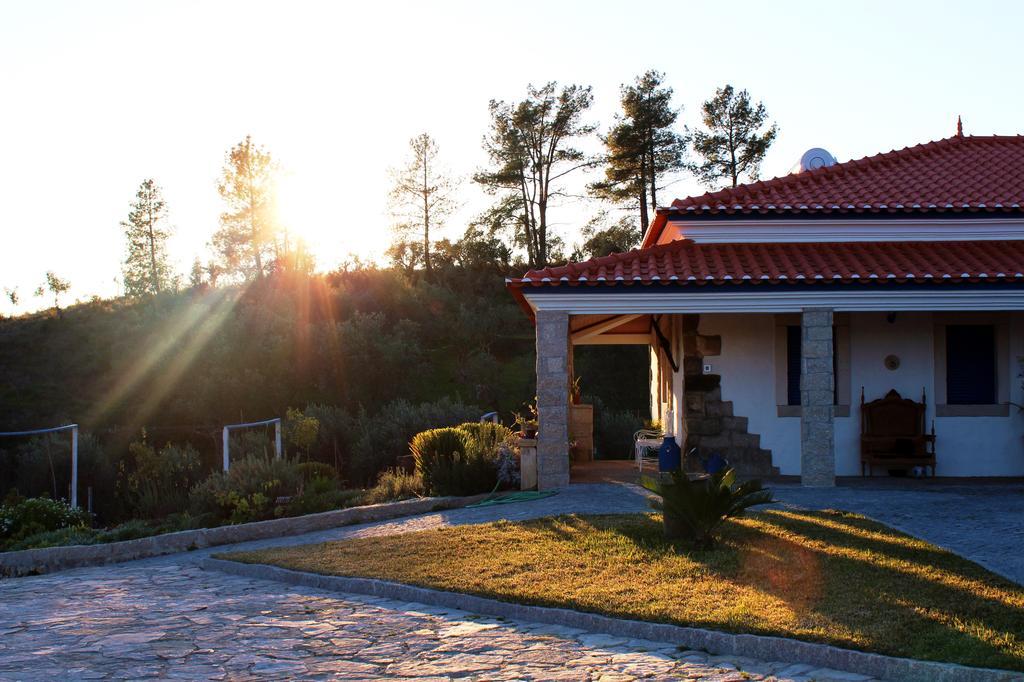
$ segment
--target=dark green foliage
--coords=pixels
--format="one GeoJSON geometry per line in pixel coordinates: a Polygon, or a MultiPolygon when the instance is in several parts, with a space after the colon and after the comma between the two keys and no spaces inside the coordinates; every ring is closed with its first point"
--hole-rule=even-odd
{"type": "Polygon", "coordinates": [[[528,86],[527,95],[522,101],[511,103],[494,100],[490,102],[491,125],[483,145],[490,162],[489,168],[476,174],[473,179],[496,198],[494,205],[477,221],[494,231],[503,230],[511,233],[517,245],[526,249],[530,266],[542,268],[555,259],[556,241],[548,231],[547,210],[560,192],[566,175],[590,164],[584,153],[571,145],[594,132],[595,126],[584,123],[582,119],[594,100],[590,88],[577,85],[559,86],[555,81],[540,87],[528,86]]]}
{"type": "Polygon", "coordinates": [[[639,245],[642,232],[638,231],[636,218],[632,216],[624,216],[612,223],[606,211],[602,211],[585,225],[581,232],[584,241],[573,254],[573,260],[584,260],[606,256],[615,253],[623,253],[631,250],[639,245]]]}
{"type": "Polygon", "coordinates": [[[400,469],[387,469],[381,473],[375,486],[366,492],[366,503],[375,504],[406,499],[423,496],[425,492],[422,476],[418,473],[410,473],[400,469]]]}
{"type": "Polygon", "coordinates": [[[188,444],[180,446],[169,443],[158,452],[144,441],[130,444],[129,466],[121,481],[121,490],[135,517],[142,519],[157,519],[187,510],[190,489],[203,477],[199,453],[188,444]]]}
{"type": "Polygon", "coordinates": [[[0,507],[0,544],[13,543],[35,534],[63,529],[71,529],[88,528],[91,521],[90,515],[82,509],[73,509],[65,502],[43,497],[18,500],[12,499],[10,504],[6,503],[0,507]]]}
{"type": "Polygon", "coordinates": [[[465,453],[471,437],[469,433],[463,429],[456,427],[442,427],[421,432],[415,435],[409,444],[409,448],[414,460],[416,471],[422,475],[425,487],[433,492],[434,487],[433,474],[441,460],[449,461],[465,453]]]}
{"type": "Polygon", "coordinates": [[[713,189],[718,189],[724,181],[732,187],[737,186],[743,176],[752,181],[758,180],[760,167],[766,153],[778,134],[778,126],[772,123],[764,132],[760,131],[768,122],[768,115],[763,103],[752,103],[749,93],[745,89],[735,93],[733,86],[727,85],[716,90],[715,96],[705,102],[702,106],[702,121],[706,129],[696,131],[694,135],[694,149],[703,160],[693,165],[692,169],[703,183],[713,189]]]}
{"type": "Polygon", "coordinates": [[[663,513],[665,533],[668,539],[690,541],[699,549],[710,549],[714,544],[714,532],[727,518],[741,516],[747,508],[773,502],[772,491],[764,488],[759,480],[750,480],[735,486],[735,471],[731,467],[725,471],[692,481],[686,473],[678,470],[659,479],[646,477],[641,481],[644,487],[661,496],[662,500],[652,500],[650,505],[663,513]]]}
{"type": "MultiPolygon", "coordinates": [[[[301,413],[320,424],[307,459],[333,465],[345,486],[373,486],[380,471],[396,466],[416,432],[477,420],[482,413],[497,409],[506,423],[534,394],[534,327],[504,289],[502,277],[509,273],[501,258],[459,256],[454,266],[437,245],[432,281],[417,280],[394,270],[360,267],[312,277],[276,273],[243,288],[207,287],[152,296],[143,303],[101,301],[69,306],[62,321],[45,312],[0,322],[0,431],[76,421],[81,424],[79,497],[84,507],[90,486],[99,523],[108,526],[134,517],[131,496],[118,494],[116,481],[134,470],[129,448],[144,427],[152,444],[190,445],[200,456],[200,478],[221,469],[220,428],[225,424],[284,415],[289,406],[306,406],[301,413]]],[[[70,437],[62,433],[47,439],[0,439],[0,494],[13,487],[30,496],[67,497],[70,478],[70,437]]],[[[587,393],[604,397],[610,409],[646,409],[647,356],[634,347],[606,347],[591,361],[590,349],[577,349],[577,367],[587,393]]],[[[273,428],[232,434],[232,460],[273,455],[273,428]]],[[[469,241],[483,249],[490,238],[477,231],[469,241]]]]}
{"type": "Polygon", "coordinates": [[[304,483],[308,483],[316,479],[324,479],[330,481],[336,481],[338,477],[337,472],[331,465],[320,462],[311,461],[309,462],[301,462],[295,466],[304,483]]]}
{"type": "Polygon", "coordinates": [[[424,487],[431,495],[469,495],[491,491],[497,487],[499,460],[504,445],[511,436],[512,431],[503,425],[486,422],[468,422],[455,427],[433,429],[417,434],[412,440],[409,447],[414,459],[416,471],[422,478],[424,487]]]}
{"type": "Polygon", "coordinates": [[[251,457],[232,462],[228,472],[214,473],[193,489],[190,498],[191,509],[194,514],[232,523],[262,520],[284,515],[283,503],[278,499],[295,495],[301,490],[302,478],[294,463],[288,460],[269,457],[251,457]]]}
{"type": "Polygon", "coordinates": [[[362,504],[365,496],[362,490],[339,489],[335,479],[326,477],[315,477],[304,482],[300,493],[288,501],[284,511],[285,515],[292,516],[329,511],[351,506],[362,504]]]}
{"type": "Polygon", "coordinates": [[[409,453],[409,442],[418,432],[434,427],[454,425],[479,417],[482,412],[480,408],[443,398],[439,401],[416,404],[403,400],[397,400],[387,404],[372,418],[364,412],[357,417],[356,437],[352,446],[350,480],[361,483],[372,483],[380,471],[398,464],[398,458],[409,453]]]}
{"type": "Polygon", "coordinates": [[[631,241],[638,242],[647,229],[658,203],[658,191],[663,188],[665,176],[682,170],[685,166],[685,153],[689,141],[687,136],[673,130],[679,111],[671,103],[673,92],[671,88],[663,86],[664,74],[651,70],[638,77],[632,85],[622,85],[621,92],[622,113],[616,115],[616,122],[603,139],[607,152],[604,179],[590,186],[595,196],[637,208],[640,228],[631,241]]]}

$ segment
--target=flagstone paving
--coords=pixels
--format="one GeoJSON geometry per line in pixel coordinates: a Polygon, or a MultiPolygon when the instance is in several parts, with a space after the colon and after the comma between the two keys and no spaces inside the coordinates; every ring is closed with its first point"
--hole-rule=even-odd
{"type": "MultiPolygon", "coordinates": [[[[199,570],[197,559],[228,549],[298,544],[350,537],[406,532],[453,524],[486,522],[499,518],[521,520],[554,514],[639,512],[648,509],[644,491],[634,486],[598,484],[573,486],[552,497],[525,503],[453,510],[377,523],[48,575],[0,581],[0,680],[185,678],[192,679],[373,679],[383,677],[424,680],[461,679],[630,680],[634,679],[761,680],[865,680],[870,678],[797,665],[680,651],[671,644],[622,639],[553,626],[489,619],[462,612],[321,591],[199,570]]],[[[1007,493],[875,491],[852,488],[815,491],[780,486],[778,497],[787,503],[813,507],[827,506],[862,511],[968,555],[989,546],[980,509],[1017,509],[1007,493]]],[[[1019,521],[1008,519],[996,523],[1005,540],[1022,545],[1019,521]]]]}
{"type": "Polygon", "coordinates": [[[666,643],[617,638],[569,628],[494,620],[463,612],[371,598],[352,597],[201,570],[190,561],[178,562],[141,562],[5,581],[0,587],[0,676],[1,680],[178,678],[187,679],[318,679],[368,680],[384,677],[421,680],[466,679],[509,680],[513,679],[574,680],[692,679],[721,682],[747,680],[871,679],[787,663],[768,663],[737,657],[712,657],[702,652],[684,651],[666,643]]]}

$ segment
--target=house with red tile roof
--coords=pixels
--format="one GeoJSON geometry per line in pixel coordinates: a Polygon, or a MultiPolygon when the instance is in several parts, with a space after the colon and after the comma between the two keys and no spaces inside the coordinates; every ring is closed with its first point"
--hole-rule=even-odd
{"type": "Polygon", "coordinates": [[[1024,389],[1024,136],[965,136],[959,130],[955,137],[838,164],[824,150],[811,150],[790,175],[678,200],[659,210],[638,250],[532,271],[506,284],[537,326],[538,485],[543,488],[568,483],[569,404],[574,344],[637,344],[649,347],[651,413],[695,461],[718,453],[744,475],[798,475],[805,485],[833,485],[836,476],[928,475],[966,477],[1024,475],[1024,389]]]}

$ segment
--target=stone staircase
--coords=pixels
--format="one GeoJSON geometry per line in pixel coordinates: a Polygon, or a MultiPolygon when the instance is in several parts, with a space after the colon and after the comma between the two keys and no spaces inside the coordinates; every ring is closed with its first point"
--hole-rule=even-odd
{"type": "MultiPolygon", "coordinates": [[[[780,470],[772,465],[772,452],[761,447],[760,435],[750,432],[747,417],[734,415],[733,402],[721,400],[721,375],[703,374],[704,357],[718,355],[721,351],[721,338],[717,336],[705,336],[698,333],[699,315],[686,315],[683,324],[685,399],[687,429],[687,438],[684,453],[696,447],[699,457],[705,458],[716,452],[729,461],[739,476],[744,478],[777,475],[780,470]]],[[[694,458],[688,458],[686,464],[688,470],[700,470],[700,462],[694,458]]]]}

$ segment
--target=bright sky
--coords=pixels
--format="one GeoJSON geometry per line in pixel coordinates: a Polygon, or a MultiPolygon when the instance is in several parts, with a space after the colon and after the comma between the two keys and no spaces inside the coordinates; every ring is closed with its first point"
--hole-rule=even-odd
{"type": "MultiPolygon", "coordinates": [[[[409,137],[426,130],[437,139],[450,169],[466,176],[485,162],[479,143],[487,127],[487,100],[521,98],[528,82],[577,82],[594,86],[593,119],[606,127],[616,109],[619,85],[651,67],[665,71],[689,126],[696,125],[699,104],[727,81],[763,100],[782,131],[764,166],[763,177],[785,174],[806,148],[822,145],[842,161],[951,135],[961,113],[967,134],[1024,133],[1019,39],[1024,3],[975,0],[968,2],[620,2],[371,2],[73,2],[0,0],[0,289],[17,287],[25,311],[49,304],[31,295],[49,269],[72,282],[71,298],[116,294],[123,254],[122,221],[141,179],[152,176],[163,186],[176,230],[170,252],[183,273],[197,254],[205,260],[221,207],[215,186],[225,152],[248,133],[268,148],[289,172],[288,212],[317,255],[320,269],[332,269],[351,252],[378,257],[391,238],[387,213],[388,168],[404,161],[409,137]]],[[[463,212],[443,236],[461,235],[466,218],[486,206],[486,197],[468,181],[462,187],[463,212]]],[[[555,216],[569,243],[593,206],[565,206],[555,216]]],[[[668,192],[679,197],[703,190],[687,177],[668,192]]],[[[15,310],[3,299],[0,312],[15,310]]]]}

